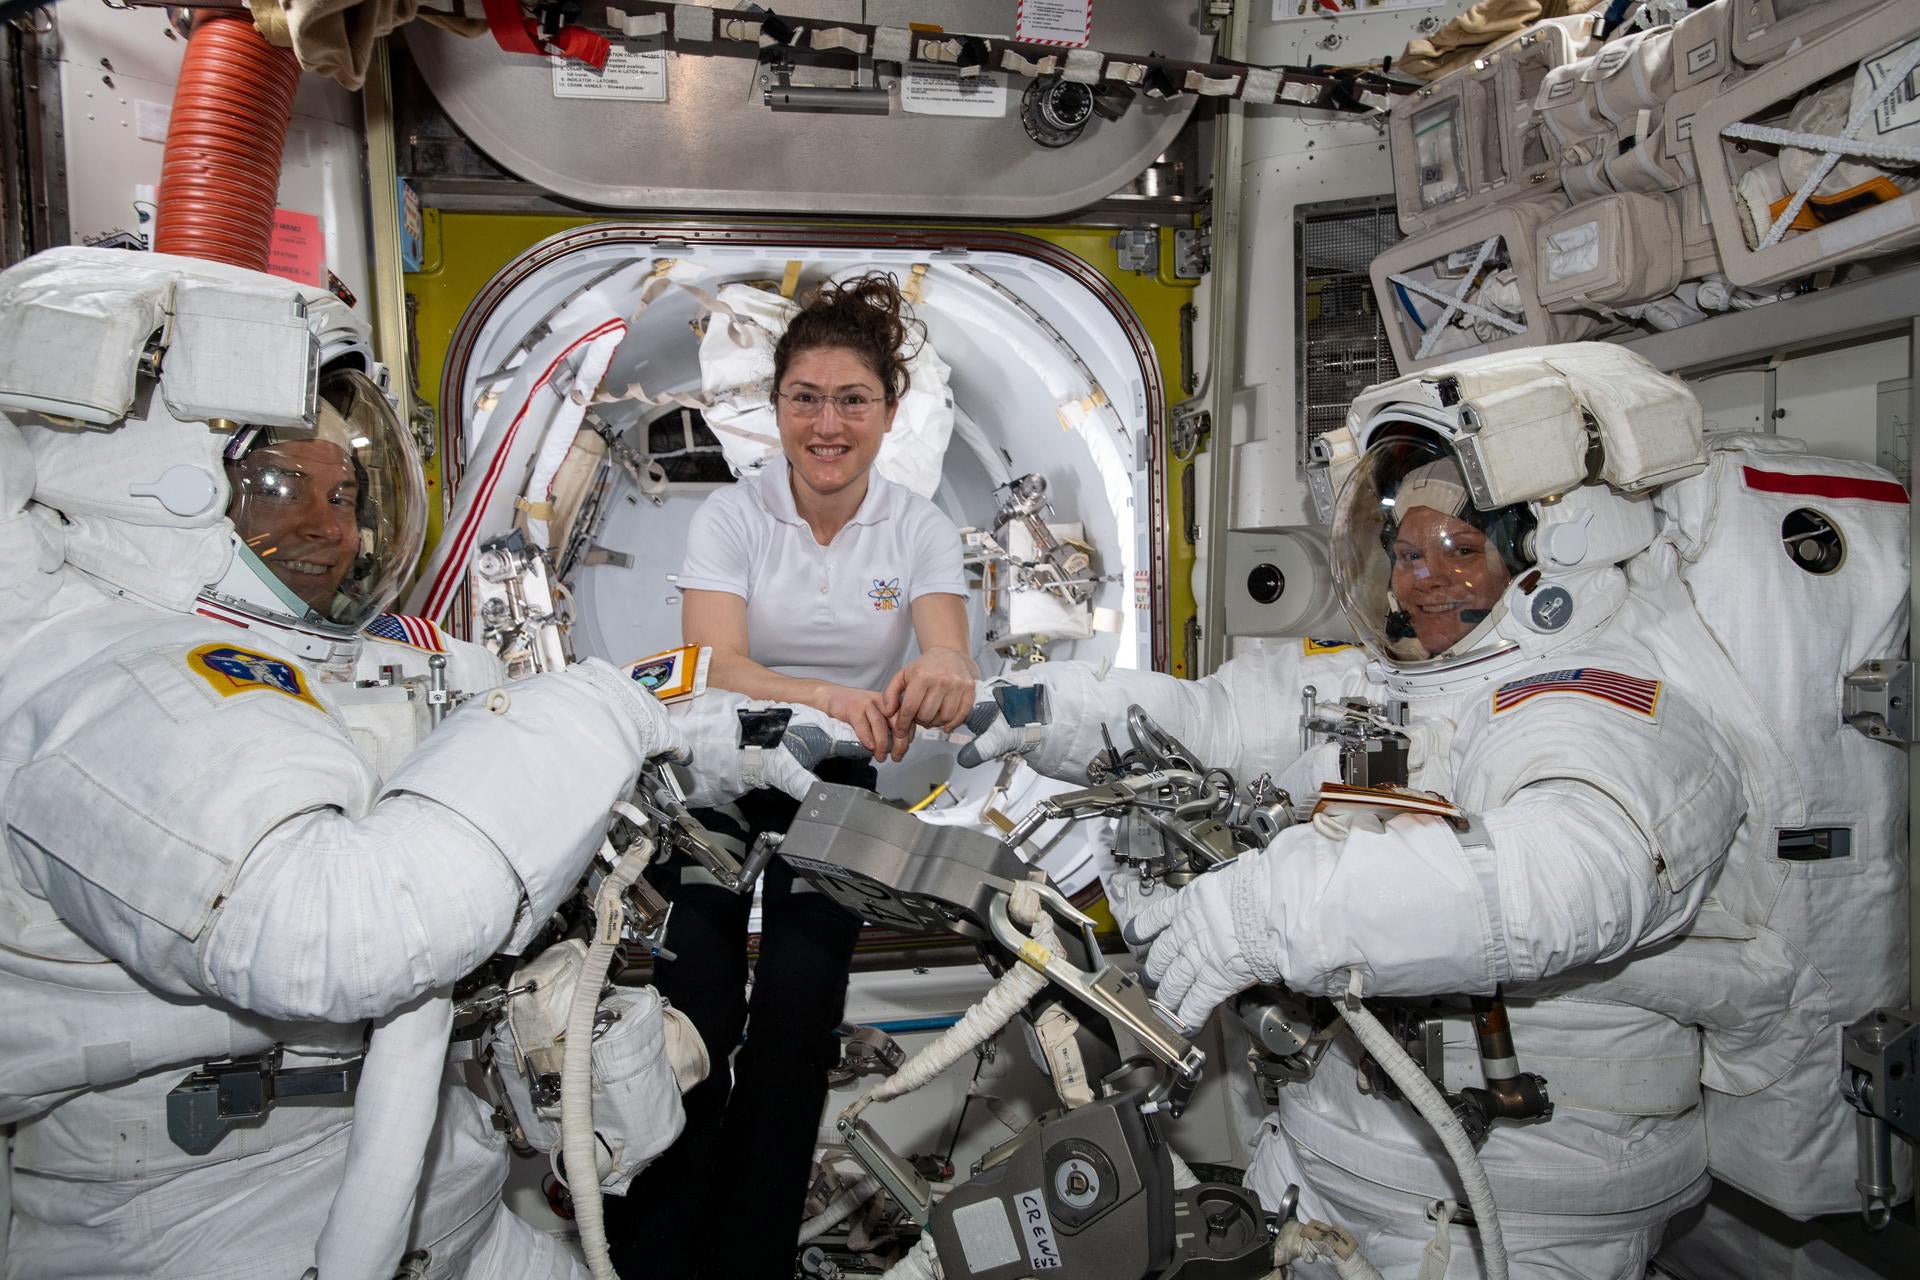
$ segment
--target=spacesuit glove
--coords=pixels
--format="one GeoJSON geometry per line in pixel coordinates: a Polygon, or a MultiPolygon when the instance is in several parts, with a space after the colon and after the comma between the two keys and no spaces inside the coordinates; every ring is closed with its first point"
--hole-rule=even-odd
{"type": "Polygon", "coordinates": [[[811,708],[755,701],[732,691],[712,690],[673,709],[673,717],[684,732],[690,750],[684,765],[692,781],[686,801],[697,808],[727,803],[759,787],[772,787],[800,800],[818,780],[813,771],[825,759],[870,759],[851,726],[811,708]],[[760,728],[761,741],[746,741],[750,734],[741,712],[786,713],[783,728],[772,715],[760,728]]]}
{"type": "Polygon", "coordinates": [[[1141,916],[1150,906],[1173,899],[1176,889],[1158,880],[1144,882],[1139,872],[1130,866],[1123,864],[1104,878],[1104,885],[1109,911],[1120,931],[1123,940],[1138,959],[1145,959],[1152,934],[1140,934],[1137,927],[1141,916]]]}
{"type": "Polygon", "coordinates": [[[648,758],[664,754],[679,758],[685,757],[688,746],[681,729],[670,716],[668,710],[654,695],[607,662],[598,658],[587,658],[568,667],[568,671],[577,674],[631,712],[640,729],[644,755],[648,758]]]}
{"type": "Polygon", "coordinates": [[[975,704],[964,725],[975,737],[958,752],[958,764],[970,768],[989,760],[1025,754],[1043,742],[1049,722],[1049,687],[1036,669],[977,684],[975,704]]]}
{"type": "Polygon", "coordinates": [[[1132,920],[1135,936],[1154,938],[1145,966],[1148,979],[1159,986],[1154,999],[1171,1012],[1185,1029],[1197,1032],[1217,1005],[1249,986],[1280,981],[1277,966],[1278,947],[1268,908],[1268,884],[1261,852],[1250,852],[1196,879],[1176,893],[1156,900],[1132,920]]]}

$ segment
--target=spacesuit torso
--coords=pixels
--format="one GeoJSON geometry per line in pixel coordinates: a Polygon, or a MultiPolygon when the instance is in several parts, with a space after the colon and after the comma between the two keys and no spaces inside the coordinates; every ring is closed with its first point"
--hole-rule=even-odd
{"type": "MultiPolygon", "coordinates": [[[[168,1136],[168,1094],[198,1065],[281,1050],[284,1069],[351,1062],[366,1052],[367,1023],[276,1020],[193,995],[194,977],[138,956],[110,957],[89,942],[128,910],[184,939],[196,936],[206,903],[193,893],[231,872],[208,851],[251,848],[265,823],[323,804],[357,817],[372,807],[383,780],[370,761],[404,759],[424,726],[401,684],[367,689],[319,680],[266,629],[153,610],[69,570],[50,608],[25,631],[0,684],[0,781],[13,856],[0,862],[0,976],[10,1010],[0,1054],[9,1064],[0,1117],[14,1123],[15,1213],[7,1275],[298,1276],[309,1264],[344,1163],[354,1109],[341,1097],[320,1105],[278,1105],[257,1125],[236,1125],[205,1155],[189,1155],[168,1136]],[[85,806],[50,811],[36,782],[53,771],[84,779],[85,806]]],[[[433,1275],[461,1274],[475,1242],[489,1227],[506,1169],[505,1144],[480,1101],[449,1071],[444,1081],[409,1248],[429,1250],[433,1275]]],[[[428,677],[430,654],[422,647],[367,641],[353,673],[361,679],[428,677]]],[[[485,692],[498,673],[490,654],[438,634],[453,691],[485,692]]]]}

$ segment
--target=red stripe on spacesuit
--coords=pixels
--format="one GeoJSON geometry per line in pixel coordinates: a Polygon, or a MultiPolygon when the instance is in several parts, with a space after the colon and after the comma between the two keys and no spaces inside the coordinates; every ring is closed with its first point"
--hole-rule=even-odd
{"type": "Polygon", "coordinates": [[[1904,486],[1896,482],[1849,477],[1771,472],[1745,466],[1744,477],[1748,488],[1763,492],[1834,499],[1859,499],[1900,504],[1909,504],[1909,496],[1904,486]]]}
{"type": "Polygon", "coordinates": [[[626,321],[616,318],[603,322],[572,343],[556,356],[529,391],[525,400],[506,430],[500,447],[490,464],[466,525],[453,535],[457,540],[452,551],[438,573],[427,598],[424,616],[431,620],[444,613],[454,588],[465,574],[467,557],[484,517],[485,508],[498,481],[519,426],[531,407],[535,396],[546,384],[560,364],[580,347],[615,329],[626,330],[626,321]]]}

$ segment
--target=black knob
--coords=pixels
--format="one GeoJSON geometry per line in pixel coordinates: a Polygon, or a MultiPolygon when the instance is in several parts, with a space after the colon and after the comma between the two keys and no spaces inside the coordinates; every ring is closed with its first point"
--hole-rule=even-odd
{"type": "Polygon", "coordinates": [[[1267,605],[1275,603],[1285,591],[1285,578],[1279,569],[1270,563],[1263,563],[1254,567],[1248,575],[1247,588],[1249,594],[1258,604],[1267,605]]]}

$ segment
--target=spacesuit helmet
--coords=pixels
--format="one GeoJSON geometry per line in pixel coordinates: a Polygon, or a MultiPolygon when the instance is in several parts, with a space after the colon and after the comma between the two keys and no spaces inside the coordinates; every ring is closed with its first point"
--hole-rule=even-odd
{"type": "Polygon", "coordinates": [[[384,392],[353,360],[338,361],[321,373],[313,429],[241,425],[222,453],[230,493],[227,512],[234,530],[235,558],[227,574],[206,593],[217,602],[255,616],[341,637],[354,634],[392,603],[415,566],[423,544],[426,503],[424,480],[416,451],[384,392]]]}
{"type": "Polygon", "coordinates": [[[1336,505],[1333,532],[1333,577],[1337,596],[1358,638],[1377,659],[1394,666],[1449,663],[1500,642],[1496,632],[1506,612],[1509,587],[1531,564],[1530,537],[1536,520],[1526,502],[1485,510],[1477,507],[1457,456],[1440,434],[1411,427],[1376,435],[1360,459],[1336,505]]]}

